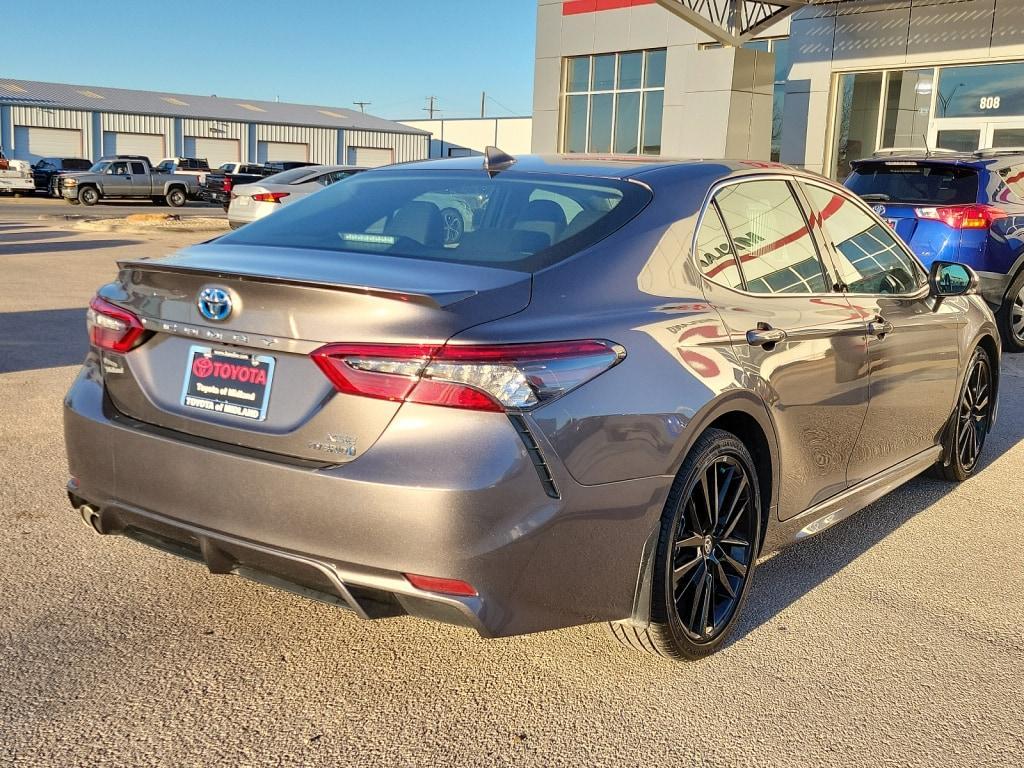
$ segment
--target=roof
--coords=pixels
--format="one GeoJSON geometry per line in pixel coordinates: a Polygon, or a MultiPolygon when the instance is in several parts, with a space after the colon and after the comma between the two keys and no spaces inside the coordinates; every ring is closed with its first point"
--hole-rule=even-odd
{"type": "Polygon", "coordinates": [[[262,101],[240,98],[195,95],[19,80],[0,78],[0,103],[7,104],[107,112],[155,115],[173,117],[281,124],[424,135],[428,132],[346,108],[262,101]]]}
{"type": "MultiPolygon", "coordinates": [[[[657,156],[575,154],[556,155],[519,155],[510,170],[527,173],[550,173],[613,178],[630,178],[660,170],[685,166],[690,168],[713,167],[718,171],[733,172],[764,170],[780,170],[788,173],[803,174],[803,172],[778,163],[723,159],[670,158],[657,156]]],[[[418,161],[402,164],[400,168],[433,168],[453,170],[483,170],[483,155],[454,158],[448,158],[418,161]]]]}

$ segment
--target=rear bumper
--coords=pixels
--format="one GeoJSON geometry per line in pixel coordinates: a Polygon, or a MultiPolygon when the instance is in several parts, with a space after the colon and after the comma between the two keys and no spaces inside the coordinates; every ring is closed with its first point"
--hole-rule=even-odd
{"type": "Polygon", "coordinates": [[[4,177],[0,176],[0,191],[21,192],[34,192],[36,188],[32,178],[14,177],[4,177]]]}
{"type": "Polygon", "coordinates": [[[549,496],[522,441],[504,416],[455,420],[451,435],[420,427],[430,406],[405,406],[371,451],[347,465],[318,467],[296,465],[141,425],[118,415],[106,399],[95,363],[88,361],[65,400],[65,436],[75,505],[91,504],[99,532],[124,534],[205,562],[212,572],[234,572],[342,604],[365,618],[405,613],[471,627],[484,636],[514,635],[598,621],[628,618],[633,612],[642,554],[658,523],[671,479],[658,477],[589,487],[576,485],[557,461],[548,462],[560,499],[549,496]],[[422,591],[407,583],[403,572],[458,579],[476,587],[477,597],[455,597],[422,591]]]}
{"type": "Polygon", "coordinates": [[[979,292],[988,304],[997,309],[1001,306],[1007,290],[1009,286],[1010,275],[999,273],[977,271],[979,279],[979,292]]]}

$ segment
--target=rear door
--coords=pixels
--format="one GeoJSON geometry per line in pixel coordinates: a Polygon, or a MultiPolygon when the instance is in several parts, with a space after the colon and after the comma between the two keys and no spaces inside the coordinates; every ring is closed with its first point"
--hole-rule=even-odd
{"type": "Polygon", "coordinates": [[[698,236],[698,262],[707,280],[705,291],[734,341],[735,352],[751,378],[743,385],[760,391],[776,426],[782,460],[779,517],[787,519],[847,488],[846,469],[867,411],[868,393],[864,321],[842,295],[832,290],[835,280],[824,263],[805,214],[787,177],[769,177],[728,183],[715,193],[712,205],[706,210],[698,236]]]}
{"type": "Polygon", "coordinates": [[[850,460],[848,475],[852,485],[938,444],[955,399],[959,363],[958,328],[966,321],[966,301],[958,297],[937,303],[928,295],[926,275],[893,232],[872,216],[858,199],[826,185],[807,180],[801,184],[818,217],[847,300],[868,322],[868,361],[870,372],[870,403],[857,446],[850,460]]]}

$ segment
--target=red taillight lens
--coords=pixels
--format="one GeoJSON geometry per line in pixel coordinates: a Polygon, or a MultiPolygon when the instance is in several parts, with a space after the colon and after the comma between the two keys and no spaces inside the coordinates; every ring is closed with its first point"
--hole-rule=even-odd
{"type": "Polygon", "coordinates": [[[331,344],[312,352],[312,358],[339,391],[382,399],[497,412],[529,409],[568,392],[617,364],[626,354],[622,348],[607,341],[585,340],[579,341],[484,346],[468,345],[449,346],[369,344],[331,344]]]}
{"type": "Polygon", "coordinates": [[[281,199],[290,195],[290,193],[284,192],[270,192],[266,193],[258,193],[251,196],[254,201],[264,202],[279,203],[281,199]]]}
{"type": "Polygon", "coordinates": [[[409,583],[419,589],[444,594],[471,597],[479,595],[477,591],[471,584],[460,580],[408,574],[403,574],[409,583]]]}
{"type": "Polygon", "coordinates": [[[145,330],[138,317],[132,313],[98,297],[94,297],[87,312],[87,326],[91,344],[105,350],[122,353],[130,350],[143,334],[145,330]]]}
{"type": "Polygon", "coordinates": [[[995,220],[1005,217],[1007,213],[997,208],[987,205],[961,205],[958,206],[924,207],[915,209],[915,213],[918,218],[939,221],[954,229],[988,229],[995,220]]]}
{"type": "Polygon", "coordinates": [[[228,193],[232,191],[233,187],[233,180],[229,177],[225,176],[223,182],[223,192],[228,193]]]}

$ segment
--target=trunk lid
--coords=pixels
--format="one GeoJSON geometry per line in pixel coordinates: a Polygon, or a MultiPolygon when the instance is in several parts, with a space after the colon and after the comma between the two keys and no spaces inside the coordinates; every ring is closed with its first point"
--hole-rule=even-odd
{"type": "Polygon", "coordinates": [[[531,277],[528,273],[485,267],[373,255],[210,243],[191,248],[164,259],[121,262],[118,281],[103,288],[100,296],[137,314],[151,336],[140,346],[122,356],[104,352],[104,379],[112,402],[119,411],[139,421],[243,447],[327,463],[342,463],[358,457],[376,441],[398,410],[400,404],[337,392],[308,354],[329,342],[442,343],[461,330],[523,310],[530,301],[531,277]],[[225,292],[232,305],[224,320],[210,320],[199,311],[198,296],[207,287],[225,292]],[[200,402],[223,401],[216,390],[227,391],[228,409],[217,410],[200,402]],[[257,415],[265,392],[259,381],[266,380],[266,411],[257,415]]]}

